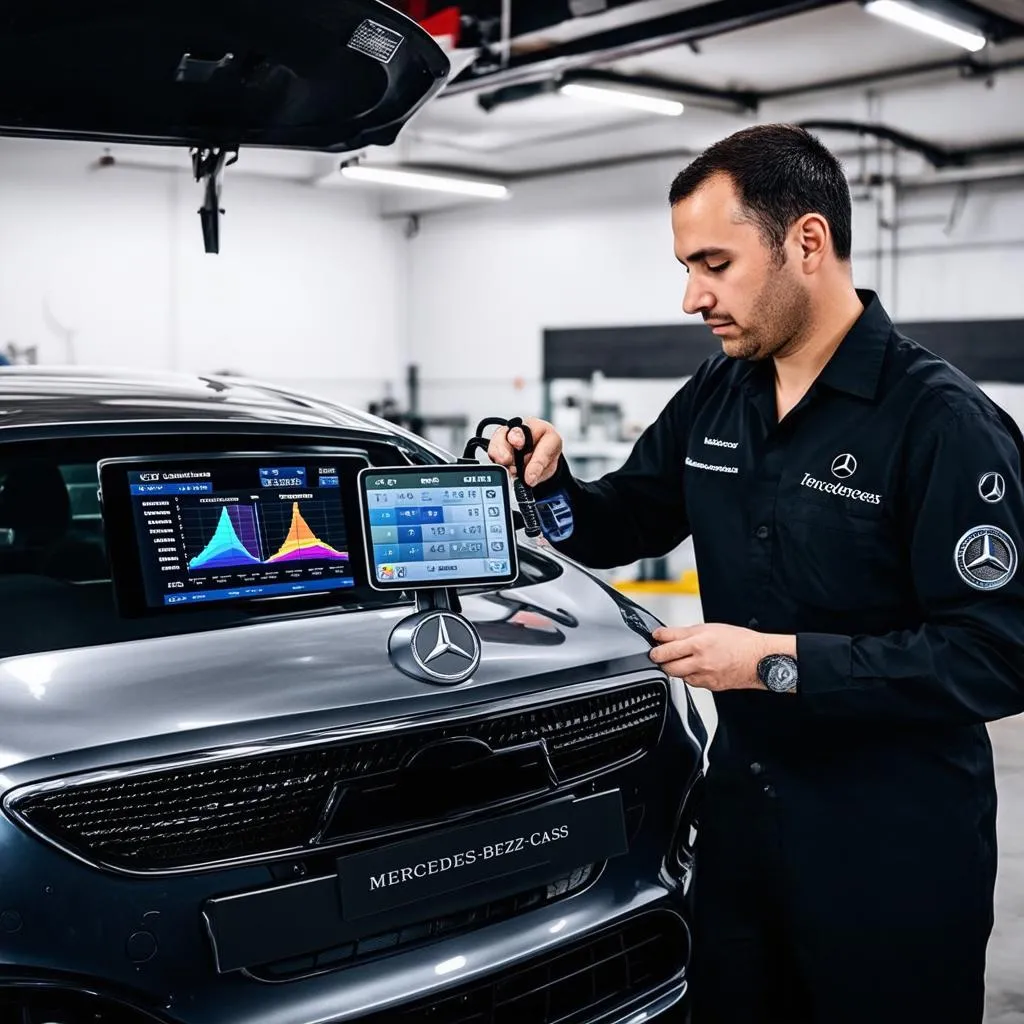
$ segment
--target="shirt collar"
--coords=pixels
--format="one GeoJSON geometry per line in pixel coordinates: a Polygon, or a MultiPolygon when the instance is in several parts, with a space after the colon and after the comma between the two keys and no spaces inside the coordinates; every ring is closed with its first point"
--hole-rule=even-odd
{"type": "Polygon", "coordinates": [[[818,381],[836,390],[844,391],[871,401],[876,397],[893,325],[875,292],[858,289],[857,294],[864,306],[863,311],[818,377],[818,381]]]}
{"type": "MultiPolygon", "coordinates": [[[[858,288],[857,293],[864,307],[862,312],[818,377],[817,382],[871,401],[876,397],[893,324],[875,292],[858,288]]],[[[757,360],[742,368],[735,379],[735,384],[756,387],[759,381],[766,382],[771,376],[771,360],[757,360]]]]}

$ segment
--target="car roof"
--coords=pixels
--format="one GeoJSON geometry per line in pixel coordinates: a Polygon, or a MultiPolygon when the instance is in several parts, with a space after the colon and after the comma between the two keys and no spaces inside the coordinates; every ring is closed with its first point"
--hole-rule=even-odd
{"type": "Polygon", "coordinates": [[[122,421],[170,421],[193,420],[261,422],[271,424],[294,424],[364,431],[394,436],[406,436],[404,432],[370,414],[275,384],[237,377],[98,368],[32,367],[0,367],[0,428],[122,421]]]}

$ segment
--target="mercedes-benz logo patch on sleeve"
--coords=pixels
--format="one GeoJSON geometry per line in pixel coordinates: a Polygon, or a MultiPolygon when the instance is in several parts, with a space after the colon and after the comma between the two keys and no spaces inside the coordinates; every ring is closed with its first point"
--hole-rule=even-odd
{"type": "Polygon", "coordinates": [[[965,532],[957,543],[955,553],[955,567],[962,580],[974,589],[988,591],[1001,588],[1011,580],[1017,568],[1018,556],[1016,547],[1010,535],[1000,528],[990,525],[979,525],[965,532]]]}

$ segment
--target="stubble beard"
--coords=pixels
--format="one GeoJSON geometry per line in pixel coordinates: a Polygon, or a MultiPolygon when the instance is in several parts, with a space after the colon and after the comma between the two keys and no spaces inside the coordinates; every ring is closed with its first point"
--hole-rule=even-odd
{"type": "Polygon", "coordinates": [[[810,296],[806,289],[790,275],[784,265],[770,275],[753,305],[758,324],[740,329],[737,337],[723,340],[723,349],[728,356],[749,361],[758,361],[785,354],[799,345],[802,334],[810,323],[810,296]]]}

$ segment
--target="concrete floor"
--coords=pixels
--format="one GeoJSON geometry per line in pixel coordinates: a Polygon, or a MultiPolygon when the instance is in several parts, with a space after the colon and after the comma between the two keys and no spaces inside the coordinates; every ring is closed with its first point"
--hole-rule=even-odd
{"type": "MultiPolygon", "coordinates": [[[[1024,716],[991,724],[989,729],[995,751],[997,782],[999,798],[998,828],[1000,852],[996,894],[995,925],[988,952],[986,1024],[1024,1024],[1024,716]]],[[[639,601],[668,625],[688,625],[702,621],[699,599],[686,596],[645,596],[639,601]]],[[[694,690],[694,699],[709,729],[713,729],[716,718],[710,693],[694,690]]]]}

